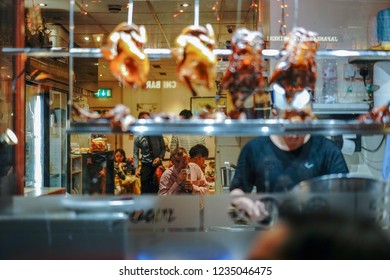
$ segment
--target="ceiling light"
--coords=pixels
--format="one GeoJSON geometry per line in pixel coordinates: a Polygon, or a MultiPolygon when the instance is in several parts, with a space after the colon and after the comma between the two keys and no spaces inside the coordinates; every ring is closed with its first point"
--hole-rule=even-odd
{"type": "Polygon", "coordinates": [[[89,41],[90,39],[90,38],[86,36],[87,37],[84,37],[85,42],[86,41],[89,41]]]}
{"type": "Polygon", "coordinates": [[[42,7],[46,7],[48,5],[44,3],[39,3],[38,6],[42,7]]]}
{"type": "Polygon", "coordinates": [[[96,47],[100,47],[102,45],[104,37],[104,34],[93,34],[92,37],[93,42],[95,43],[96,47]]]}
{"type": "Polygon", "coordinates": [[[179,6],[186,8],[187,8],[191,6],[189,3],[184,3],[179,6]]]}
{"type": "Polygon", "coordinates": [[[92,35],[92,36],[94,40],[94,41],[99,42],[101,42],[103,40],[103,36],[105,35],[102,34],[96,34],[92,35]]]}

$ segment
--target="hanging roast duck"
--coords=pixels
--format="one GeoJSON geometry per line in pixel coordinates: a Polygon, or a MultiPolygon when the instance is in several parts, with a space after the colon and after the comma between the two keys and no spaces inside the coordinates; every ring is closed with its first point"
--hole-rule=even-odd
{"type": "Polygon", "coordinates": [[[221,86],[219,92],[221,95],[222,90],[227,90],[231,94],[233,103],[236,109],[241,109],[246,99],[253,94],[260,94],[264,92],[264,79],[262,74],[263,68],[263,60],[262,56],[263,42],[263,35],[257,31],[251,31],[245,28],[241,28],[236,30],[232,38],[231,43],[232,54],[229,57],[229,65],[227,70],[221,81],[221,86]]]}
{"type": "Polygon", "coordinates": [[[110,62],[110,69],[113,75],[120,81],[134,88],[139,87],[146,88],[147,77],[150,69],[150,64],[148,56],[144,53],[143,48],[144,44],[147,42],[147,35],[144,26],[138,26],[134,24],[121,23],[108,35],[107,44],[102,49],[102,53],[105,59],[110,62]]]}
{"type": "Polygon", "coordinates": [[[211,90],[215,85],[216,73],[216,63],[217,59],[213,51],[215,43],[215,37],[213,29],[211,25],[207,24],[205,27],[196,25],[192,25],[184,28],[179,36],[175,39],[175,46],[171,51],[177,63],[177,74],[179,78],[191,91],[193,96],[198,96],[193,86],[195,84],[203,86],[211,90]]]}

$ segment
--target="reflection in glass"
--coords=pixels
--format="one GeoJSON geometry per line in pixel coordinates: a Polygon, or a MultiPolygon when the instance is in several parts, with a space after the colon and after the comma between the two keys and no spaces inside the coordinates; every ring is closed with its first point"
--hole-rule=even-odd
{"type": "Polygon", "coordinates": [[[43,122],[43,96],[35,93],[36,88],[28,86],[26,92],[28,97],[26,105],[26,154],[25,152],[26,160],[26,187],[43,188],[43,181],[44,173],[43,175],[44,157],[44,144],[43,146],[44,133],[42,124],[43,122]]]}

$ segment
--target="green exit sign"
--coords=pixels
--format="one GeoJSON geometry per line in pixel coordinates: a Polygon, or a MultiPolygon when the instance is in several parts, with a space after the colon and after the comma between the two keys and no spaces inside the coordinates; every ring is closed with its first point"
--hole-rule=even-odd
{"type": "Polygon", "coordinates": [[[99,88],[98,91],[93,94],[94,97],[99,98],[111,98],[112,96],[112,90],[108,88],[99,88]]]}

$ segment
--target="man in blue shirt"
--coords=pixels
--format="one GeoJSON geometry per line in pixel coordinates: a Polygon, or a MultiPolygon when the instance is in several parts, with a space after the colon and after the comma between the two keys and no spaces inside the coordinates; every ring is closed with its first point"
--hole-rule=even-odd
{"type": "MultiPolygon", "coordinates": [[[[241,195],[252,192],[255,186],[257,192],[285,192],[290,190],[301,181],[328,174],[349,172],[343,156],[339,148],[330,140],[322,136],[303,135],[272,135],[268,137],[259,137],[252,140],[243,147],[239,156],[235,175],[230,186],[231,195],[241,195]]],[[[275,119],[289,120],[293,122],[301,122],[315,118],[312,111],[311,102],[311,94],[305,90],[297,94],[291,102],[286,101],[283,89],[276,87],[274,94],[274,108],[271,113],[275,119]]],[[[253,201],[245,197],[239,197],[232,201],[233,205],[246,211],[253,220],[261,220],[268,215],[263,204],[258,201],[253,201]]]]}

